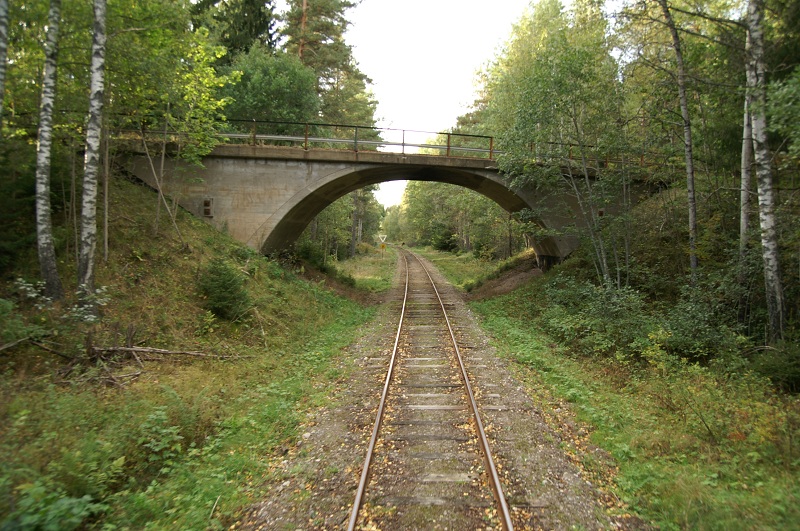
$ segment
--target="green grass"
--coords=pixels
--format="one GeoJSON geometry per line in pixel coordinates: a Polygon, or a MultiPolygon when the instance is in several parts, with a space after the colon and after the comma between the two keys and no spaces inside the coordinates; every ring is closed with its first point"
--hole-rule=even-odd
{"type": "Polygon", "coordinates": [[[529,253],[522,253],[507,260],[497,261],[486,260],[474,257],[471,253],[454,254],[437,251],[429,248],[418,248],[412,249],[432,262],[447,279],[454,285],[467,291],[477,288],[485,281],[496,277],[501,273],[516,266],[521,260],[529,259],[529,253]]]}
{"type": "MultiPolygon", "coordinates": [[[[306,412],[325,404],[336,383],[352,369],[340,358],[343,348],[357,338],[361,326],[371,318],[374,310],[333,294],[321,284],[306,281],[279,263],[265,258],[182,212],[177,216],[185,246],[167,224],[153,231],[155,199],[150,191],[121,181],[113,181],[110,260],[98,265],[98,285],[107,286],[111,299],[97,325],[61,319],[71,301],[41,311],[20,299],[11,313],[17,331],[46,329],[48,346],[79,362],[68,372],[63,358],[26,343],[0,356],[0,451],[0,527],[19,525],[23,528],[190,529],[221,529],[229,526],[245,505],[270,496],[263,486],[273,460],[294,443],[306,412]],[[209,311],[198,283],[201,271],[214,259],[223,260],[243,277],[251,306],[235,322],[219,318],[209,311]],[[124,345],[129,337],[133,345],[199,352],[223,358],[200,358],[178,355],[166,356],[160,361],[112,360],[96,363],[84,358],[89,333],[95,346],[124,345]],[[123,387],[107,386],[109,373],[117,376],[123,387]],[[140,371],[138,379],[125,378],[140,371]]],[[[73,291],[71,265],[64,262],[62,273],[68,291],[73,291]]],[[[11,286],[5,286],[0,297],[16,299],[11,286]]]]}
{"type": "Polygon", "coordinates": [[[337,262],[336,267],[338,271],[354,279],[357,288],[374,293],[380,293],[390,289],[396,265],[397,253],[395,249],[391,247],[382,250],[364,246],[364,248],[370,250],[365,254],[358,255],[356,258],[337,262]]]}
{"type": "MultiPolygon", "coordinates": [[[[722,377],[705,368],[688,364],[666,367],[658,352],[650,352],[651,365],[638,367],[611,359],[576,357],[535,328],[534,296],[542,280],[507,296],[472,304],[501,354],[515,361],[516,372],[532,393],[546,403],[551,395],[572,405],[581,420],[591,426],[593,443],[607,450],[620,466],[615,485],[610,485],[617,496],[645,518],[665,529],[800,529],[800,519],[800,459],[796,439],[800,425],[800,405],[796,397],[777,396],[766,381],[745,373],[722,377]]],[[[591,475],[595,462],[585,457],[583,465],[591,475]]]]}

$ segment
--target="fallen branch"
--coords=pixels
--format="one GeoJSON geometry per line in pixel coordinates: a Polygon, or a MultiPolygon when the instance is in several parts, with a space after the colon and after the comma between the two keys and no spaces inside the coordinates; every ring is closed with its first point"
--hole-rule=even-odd
{"type": "Polygon", "coordinates": [[[237,358],[240,356],[226,356],[202,353],[203,352],[189,351],[172,351],[163,349],[144,347],[92,347],[92,352],[99,353],[128,352],[133,354],[142,353],[147,354],[180,355],[218,359],[226,359],[237,358]]]}
{"type": "Polygon", "coordinates": [[[26,337],[22,338],[7,344],[0,346],[0,352],[4,350],[9,349],[17,345],[30,339],[30,335],[26,337]]]}
{"type": "Polygon", "coordinates": [[[32,344],[44,350],[57,355],[67,360],[73,361],[75,359],[70,356],[66,355],[47,346],[37,341],[31,340],[32,344]]]}

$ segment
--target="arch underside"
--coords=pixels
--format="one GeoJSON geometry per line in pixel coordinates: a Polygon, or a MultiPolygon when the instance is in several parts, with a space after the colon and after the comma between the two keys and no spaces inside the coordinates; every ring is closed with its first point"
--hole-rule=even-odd
{"type": "MultiPolygon", "coordinates": [[[[483,170],[470,170],[448,167],[414,166],[401,165],[371,167],[340,173],[328,179],[322,179],[320,185],[306,191],[284,210],[278,221],[262,243],[261,250],[266,254],[291,247],[315,216],[336,200],[349,193],[365,186],[396,180],[410,180],[439,182],[452,184],[468,188],[481,194],[494,201],[507,211],[513,213],[533,206],[522,197],[508,188],[497,173],[483,170]]],[[[573,244],[566,245],[561,239],[546,237],[534,241],[534,249],[541,259],[548,261],[560,261],[575,248],[573,244]]],[[[541,227],[545,227],[544,223],[540,222],[541,227]]]]}

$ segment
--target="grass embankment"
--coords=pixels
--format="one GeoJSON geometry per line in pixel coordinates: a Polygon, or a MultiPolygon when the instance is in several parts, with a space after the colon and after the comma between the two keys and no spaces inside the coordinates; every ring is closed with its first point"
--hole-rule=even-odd
{"type": "MultiPolygon", "coordinates": [[[[541,398],[544,403],[566,401],[591,428],[590,440],[565,442],[567,452],[591,442],[613,454],[619,466],[616,484],[611,486],[617,496],[647,519],[666,529],[800,529],[800,404],[795,396],[780,395],[767,380],[743,369],[738,371],[688,363],[667,353],[658,332],[642,339],[635,354],[608,356],[586,354],[587,343],[599,351],[621,331],[608,328],[604,336],[596,330],[581,330],[572,337],[582,337],[583,343],[554,340],[541,329],[564,329],[567,320],[580,329],[588,325],[584,318],[548,310],[547,285],[557,278],[555,271],[508,295],[471,304],[500,353],[514,361],[518,377],[526,383],[532,395],[541,398]]],[[[590,478],[601,464],[594,463],[590,452],[575,451],[590,478]]],[[[478,262],[472,264],[478,275],[492,275],[492,265],[478,262]]],[[[443,254],[436,265],[454,263],[454,258],[443,254]]],[[[453,281],[465,283],[463,270],[453,281]]],[[[609,319],[615,319],[609,304],[609,319]]]]}
{"type": "Polygon", "coordinates": [[[470,253],[455,254],[439,252],[428,247],[414,249],[414,251],[423,256],[436,266],[448,279],[452,284],[469,292],[479,287],[489,280],[497,278],[505,272],[513,268],[522,262],[530,259],[532,253],[528,251],[501,261],[493,261],[477,258],[470,253]]]}
{"type": "MultiPolygon", "coordinates": [[[[33,335],[71,361],[26,342],[0,353],[0,498],[0,527],[35,529],[223,529],[244,506],[269,495],[261,485],[270,472],[270,461],[293,445],[306,412],[324,403],[338,380],[345,378],[350,367],[340,356],[373,311],[328,290],[324,281],[310,282],[299,278],[292,268],[267,259],[181,212],[177,221],[186,245],[182,244],[162,213],[160,233],[153,232],[156,200],[150,191],[123,181],[112,182],[110,259],[99,267],[97,285],[106,286],[109,303],[102,309],[100,322],[91,324],[69,311],[68,303],[38,310],[31,300],[26,302],[9,283],[2,288],[1,344],[22,335],[33,335]],[[212,262],[222,265],[244,289],[245,299],[236,321],[223,320],[206,309],[210,298],[200,288],[212,262]],[[95,347],[135,346],[199,352],[210,356],[139,354],[139,359],[125,352],[87,355],[87,337],[95,347]]],[[[64,264],[63,279],[75,277],[64,264]]]]}

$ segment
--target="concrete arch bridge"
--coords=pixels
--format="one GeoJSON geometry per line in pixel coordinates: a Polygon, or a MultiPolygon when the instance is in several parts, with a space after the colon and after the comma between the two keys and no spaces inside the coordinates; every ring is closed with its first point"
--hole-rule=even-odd
{"type": "MultiPolygon", "coordinates": [[[[395,180],[436,181],[467,187],[489,198],[511,213],[527,208],[536,209],[545,201],[551,204],[560,200],[569,208],[569,198],[543,198],[524,190],[511,190],[500,174],[493,158],[453,156],[449,146],[441,146],[444,156],[360,150],[358,142],[348,150],[310,148],[307,135],[303,147],[245,144],[220,144],[203,160],[204,168],[193,167],[174,159],[166,159],[161,188],[165,194],[174,198],[184,208],[240,241],[265,254],[290,247],[315,216],[334,201],[350,192],[365,186],[395,180]]],[[[577,239],[573,237],[543,237],[532,243],[541,263],[558,263],[578,247],[577,239]]],[[[152,187],[157,187],[152,164],[144,155],[132,155],[128,162],[130,172],[152,187]]],[[[542,227],[559,229],[575,221],[567,208],[548,208],[553,213],[537,221],[542,227]]],[[[490,157],[495,153],[490,150],[474,149],[470,151],[487,151],[490,157]]],[[[247,138],[249,135],[228,135],[247,138]]]]}

